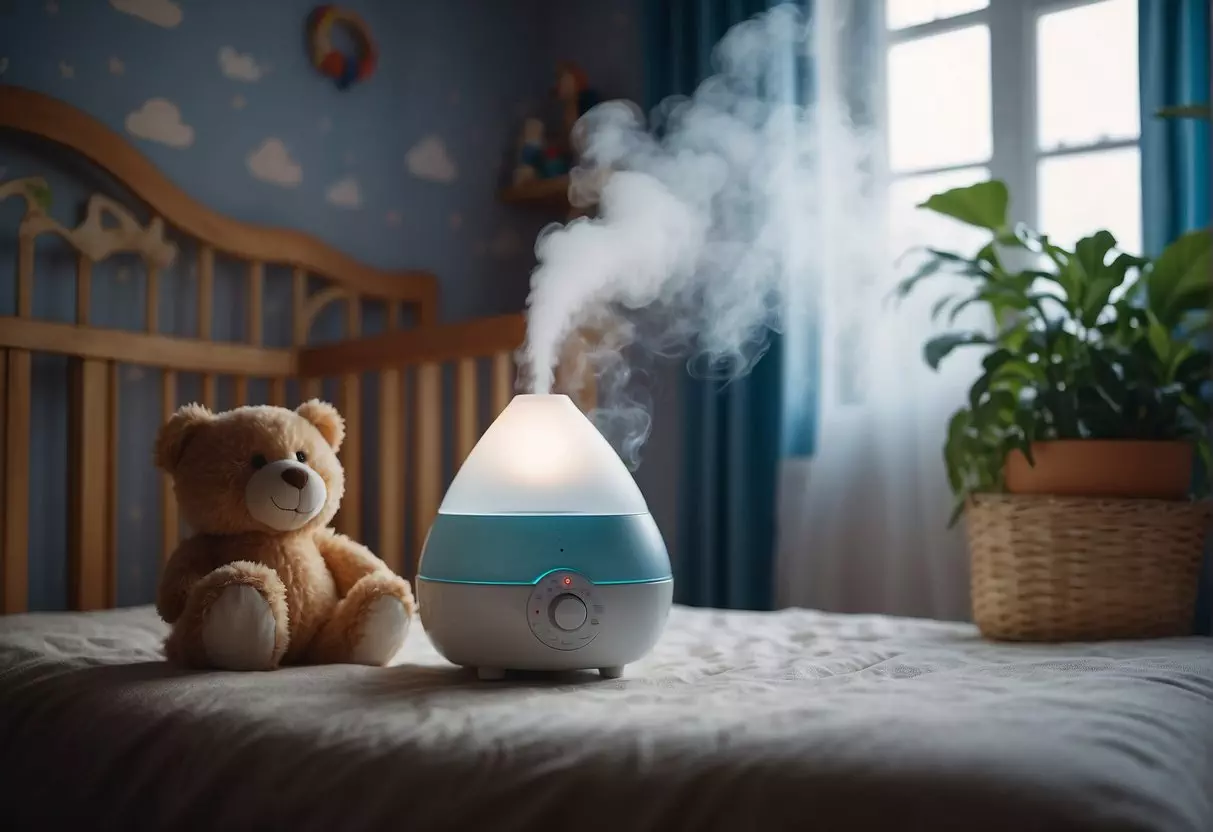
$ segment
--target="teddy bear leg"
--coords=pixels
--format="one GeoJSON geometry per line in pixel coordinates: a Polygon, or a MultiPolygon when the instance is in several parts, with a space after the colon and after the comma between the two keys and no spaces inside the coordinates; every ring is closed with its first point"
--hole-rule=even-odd
{"type": "Polygon", "coordinates": [[[392,573],[376,572],[360,578],[337,604],[330,618],[323,626],[309,649],[310,660],[315,663],[346,663],[379,666],[387,664],[399,650],[405,638],[414,609],[414,601],[407,582],[392,573]]]}
{"type": "Polygon", "coordinates": [[[235,562],[218,568],[203,577],[190,589],[185,608],[166,643],[166,652],[170,658],[190,666],[235,670],[268,670],[277,666],[286,650],[289,639],[284,586],[275,571],[261,564],[246,562],[235,562]]]}

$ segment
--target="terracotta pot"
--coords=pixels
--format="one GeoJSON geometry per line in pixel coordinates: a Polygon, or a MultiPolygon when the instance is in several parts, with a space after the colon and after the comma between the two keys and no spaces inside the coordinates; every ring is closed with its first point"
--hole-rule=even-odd
{"type": "Polygon", "coordinates": [[[1021,451],[1015,451],[1008,455],[1004,468],[1005,486],[1010,493],[1124,498],[1181,500],[1188,498],[1192,475],[1194,449],[1188,442],[1176,441],[1097,440],[1060,440],[1032,443],[1035,466],[1030,465],[1021,451]]]}

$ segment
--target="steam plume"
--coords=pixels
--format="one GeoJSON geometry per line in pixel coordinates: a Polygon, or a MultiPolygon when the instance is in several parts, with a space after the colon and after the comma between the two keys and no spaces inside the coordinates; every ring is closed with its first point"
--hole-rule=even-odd
{"type": "Polygon", "coordinates": [[[841,108],[818,72],[813,107],[805,107],[798,69],[812,42],[810,27],[794,7],[780,7],[732,28],[714,51],[714,73],[690,96],[669,99],[656,108],[648,125],[636,105],[618,101],[601,104],[582,117],[574,134],[582,153],[569,190],[575,203],[597,203],[597,216],[548,227],[539,236],[528,304],[528,331],[520,362],[536,393],[550,392],[563,343],[575,331],[593,327],[606,335],[586,356],[598,375],[599,425],[633,467],[650,426],[645,386],[635,376],[648,356],[680,356],[694,373],[727,379],[746,373],[764,354],[772,332],[779,332],[814,299],[823,264],[821,239],[840,224],[825,209],[861,225],[866,221],[848,195],[862,192],[857,182],[867,140],[843,121],[841,108]]]}

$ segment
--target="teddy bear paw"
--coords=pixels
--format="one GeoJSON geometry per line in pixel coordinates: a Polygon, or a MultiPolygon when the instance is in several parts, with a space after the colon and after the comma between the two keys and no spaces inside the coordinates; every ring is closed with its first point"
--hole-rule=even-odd
{"type": "Polygon", "coordinates": [[[202,631],[202,638],[208,660],[217,668],[241,671],[266,670],[272,668],[275,639],[275,622],[268,602],[254,587],[241,584],[234,584],[226,587],[208,609],[202,631]]]}
{"type": "Polygon", "coordinates": [[[363,613],[362,631],[351,656],[352,663],[378,666],[387,664],[400,649],[407,633],[409,619],[403,603],[396,596],[384,595],[372,600],[363,613]]]}

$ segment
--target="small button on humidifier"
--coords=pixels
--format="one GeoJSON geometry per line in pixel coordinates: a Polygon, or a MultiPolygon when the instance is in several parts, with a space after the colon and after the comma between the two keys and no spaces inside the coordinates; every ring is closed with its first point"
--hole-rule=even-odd
{"type": "Polygon", "coordinates": [[[672,601],[673,584],[668,552],[638,486],[612,447],[566,395],[517,395],[479,440],[450,485],[424,544],[416,582],[422,623],[435,648],[452,663],[476,669],[482,679],[502,678],[506,671],[560,671],[594,669],[611,679],[651,650],[664,629],[672,601]]]}

